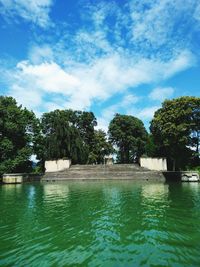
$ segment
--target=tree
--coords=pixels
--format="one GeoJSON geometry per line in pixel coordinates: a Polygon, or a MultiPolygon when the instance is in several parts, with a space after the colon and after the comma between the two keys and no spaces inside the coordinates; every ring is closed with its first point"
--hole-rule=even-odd
{"type": "Polygon", "coordinates": [[[142,121],[135,117],[128,115],[124,115],[116,114],[112,121],[110,122],[109,127],[109,138],[113,145],[115,145],[118,149],[118,157],[120,162],[123,163],[129,163],[134,161],[138,161],[139,157],[144,153],[145,149],[145,143],[147,139],[147,132],[144,126],[142,121]]]}
{"type": "Polygon", "coordinates": [[[96,118],[92,112],[87,112],[67,110],[56,110],[51,112],[43,114],[41,122],[44,136],[45,138],[45,159],[57,159],[66,157],[72,159],[73,164],[80,163],[78,164],[87,163],[89,153],[92,151],[94,140],[94,127],[96,124],[96,118]]]}
{"type": "Polygon", "coordinates": [[[155,157],[159,155],[159,148],[156,146],[153,135],[151,134],[149,134],[146,142],[145,148],[145,152],[146,156],[151,157],[155,157]]]}
{"type": "Polygon", "coordinates": [[[34,113],[26,109],[21,106],[18,106],[16,100],[11,97],[0,96],[0,175],[7,172],[29,172],[32,168],[32,162],[30,161],[30,157],[33,153],[34,128],[37,123],[37,121],[34,113]]]}
{"type": "Polygon", "coordinates": [[[103,130],[95,130],[94,133],[94,142],[93,149],[90,153],[88,159],[88,163],[92,163],[103,164],[104,162],[104,157],[114,152],[113,148],[110,142],[107,141],[106,134],[103,130]]]}
{"type": "Polygon", "coordinates": [[[155,112],[154,117],[151,123],[150,129],[154,139],[159,151],[158,154],[161,156],[167,156],[169,163],[172,162],[171,169],[176,170],[183,169],[189,162],[190,158],[195,156],[199,159],[200,126],[200,98],[186,96],[171,100],[164,101],[161,108],[155,112]]]}
{"type": "Polygon", "coordinates": [[[97,122],[93,112],[79,111],[75,111],[75,113],[77,117],[77,126],[80,132],[81,137],[83,138],[84,142],[88,147],[89,151],[92,151],[93,147],[95,143],[94,138],[95,132],[94,127],[97,126],[97,122]]]}

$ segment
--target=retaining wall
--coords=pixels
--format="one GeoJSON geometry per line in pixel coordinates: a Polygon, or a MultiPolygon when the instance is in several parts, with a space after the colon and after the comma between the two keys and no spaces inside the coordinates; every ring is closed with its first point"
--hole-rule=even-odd
{"type": "Polygon", "coordinates": [[[165,172],[164,170],[163,174],[167,181],[173,181],[190,182],[200,182],[200,180],[199,173],[194,171],[169,171],[165,172]]]}
{"type": "Polygon", "coordinates": [[[140,160],[140,166],[146,168],[150,170],[165,171],[167,171],[167,162],[166,158],[145,158],[141,157],[140,160]]]}
{"type": "Polygon", "coordinates": [[[64,160],[61,159],[57,160],[45,161],[45,172],[54,172],[63,171],[70,168],[71,162],[71,160],[64,160]]]}
{"type": "Polygon", "coordinates": [[[12,184],[28,182],[33,182],[40,181],[40,180],[42,176],[42,174],[35,174],[19,173],[12,173],[10,174],[3,174],[2,181],[5,184],[12,184]]]}

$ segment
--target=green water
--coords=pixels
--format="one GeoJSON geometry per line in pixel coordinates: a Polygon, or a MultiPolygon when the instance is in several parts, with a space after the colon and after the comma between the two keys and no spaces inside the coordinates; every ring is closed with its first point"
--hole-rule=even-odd
{"type": "Polygon", "coordinates": [[[189,184],[168,184],[146,182],[140,183],[127,181],[121,182],[75,182],[20,185],[5,185],[0,187],[0,266],[106,266],[188,266],[200,266],[200,184],[193,183],[189,184]]]}

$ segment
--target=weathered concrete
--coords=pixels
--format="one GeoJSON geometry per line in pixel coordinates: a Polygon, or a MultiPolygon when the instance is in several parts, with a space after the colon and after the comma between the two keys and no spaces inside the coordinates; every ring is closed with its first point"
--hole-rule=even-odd
{"type": "Polygon", "coordinates": [[[104,161],[106,165],[113,165],[113,158],[110,154],[110,156],[106,156],[104,157],[104,161]]]}
{"type": "Polygon", "coordinates": [[[64,160],[61,159],[57,160],[45,161],[45,171],[48,172],[52,172],[63,171],[69,169],[71,165],[71,160],[64,160]]]}
{"type": "Polygon", "coordinates": [[[166,158],[149,158],[141,157],[140,160],[140,166],[146,168],[150,170],[163,171],[167,171],[167,162],[166,158]]]}
{"type": "Polygon", "coordinates": [[[199,182],[200,180],[198,172],[192,172],[184,171],[186,172],[181,172],[181,181],[184,182],[199,182]]]}
{"type": "Polygon", "coordinates": [[[170,171],[166,172],[163,172],[164,177],[165,175],[166,180],[171,181],[189,182],[200,182],[199,172],[198,174],[198,172],[190,171],[170,171]]]}
{"type": "Polygon", "coordinates": [[[40,173],[40,175],[38,174],[34,174],[18,173],[13,173],[11,174],[3,174],[2,183],[7,184],[14,184],[30,182],[40,181],[42,176],[40,173]]]}
{"type": "Polygon", "coordinates": [[[13,174],[3,174],[3,177],[2,182],[7,184],[11,184],[22,183],[24,178],[24,174],[22,173],[17,173],[13,174]]]}
{"type": "Polygon", "coordinates": [[[165,178],[162,172],[155,171],[151,171],[143,168],[135,164],[116,164],[112,165],[72,165],[70,169],[60,172],[56,172],[46,173],[42,179],[42,181],[54,181],[75,180],[146,180],[165,181],[165,178]]]}

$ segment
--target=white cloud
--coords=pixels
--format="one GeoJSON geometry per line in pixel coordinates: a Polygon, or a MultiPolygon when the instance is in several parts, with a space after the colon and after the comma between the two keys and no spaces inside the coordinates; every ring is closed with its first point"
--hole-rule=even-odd
{"type": "Polygon", "coordinates": [[[182,41],[186,45],[189,40],[189,36],[184,36],[184,31],[187,30],[188,24],[189,21],[193,23],[193,17],[198,19],[198,0],[188,0],[184,2],[184,5],[182,0],[170,1],[172,0],[142,0],[144,1],[136,0],[132,0],[130,3],[130,10],[131,14],[132,22],[131,26],[132,30],[133,41],[138,43],[144,47],[149,45],[153,48],[164,45],[169,47],[173,50],[173,49],[182,45],[182,41]]]}
{"type": "MultiPolygon", "coordinates": [[[[162,81],[182,70],[189,67],[193,64],[192,56],[189,52],[184,54],[185,60],[180,60],[183,54],[181,51],[178,56],[168,61],[153,60],[145,58],[138,60],[118,53],[114,53],[102,58],[97,58],[91,63],[80,64],[74,61],[64,67],[52,61],[38,64],[34,64],[29,61],[22,61],[18,63],[15,71],[10,76],[10,92],[19,99],[21,94],[22,102],[27,106],[32,106],[34,109],[41,105],[41,99],[53,103],[58,106],[58,98],[62,100],[61,108],[86,109],[90,107],[94,100],[105,101],[115,94],[120,93],[124,93],[130,87],[133,91],[138,85],[162,81]],[[33,97],[37,100],[32,101],[33,97]]],[[[134,94],[129,94],[123,100],[122,105],[125,106],[131,103],[135,103],[139,100],[134,94]]],[[[34,53],[34,57],[38,57],[34,53]]]]}
{"type": "Polygon", "coordinates": [[[98,125],[94,128],[98,129],[96,130],[100,129],[106,132],[107,133],[110,120],[106,119],[102,117],[97,117],[97,119],[98,125]]]}
{"type": "Polygon", "coordinates": [[[18,69],[17,76],[19,82],[28,83],[28,84],[33,81],[33,83],[31,87],[34,89],[34,88],[39,89],[48,93],[61,93],[65,95],[71,95],[75,87],[79,85],[79,82],[74,76],[67,73],[63,70],[60,66],[53,62],[49,63],[43,63],[39,65],[32,65],[28,63],[30,62],[24,61],[23,61],[17,64],[17,71],[18,69]]]}
{"type": "Polygon", "coordinates": [[[15,84],[12,87],[12,96],[21,104],[30,109],[32,109],[37,110],[38,108],[42,103],[42,95],[40,91],[36,90],[31,90],[31,88],[26,88],[26,91],[24,87],[20,87],[19,85],[15,84]]]}
{"type": "Polygon", "coordinates": [[[41,27],[46,27],[50,24],[50,20],[49,16],[51,5],[52,7],[53,1],[51,0],[0,0],[0,14],[3,14],[3,16],[9,18],[16,19],[16,15],[22,18],[27,21],[31,22],[40,26],[41,27]]]}
{"type": "MultiPolygon", "coordinates": [[[[119,6],[113,3],[95,4],[96,8],[89,11],[87,15],[87,24],[82,23],[83,27],[74,30],[73,35],[63,29],[59,29],[62,34],[56,42],[53,36],[50,43],[35,45],[30,48],[27,60],[19,62],[16,67],[10,71],[8,86],[11,94],[26,106],[37,111],[42,108],[48,110],[59,108],[88,109],[95,101],[102,102],[117,94],[123,95],[127,90],[131,93],[123,98],[120,105],[116,104],[102,111],[101,122],[104,128],[108,121],[120,108],[135,104],[138,100],[134,93],[138,86],[145,84],[159,83],[194,65],[195,59],[188,46],[182,46],[181,41],[173,41],[171,34],[175,24],[176,16],[180,18],[184,9],[188,18],[193,12],[189,4],[196,3],[196,0],[190,0],[181,7],[182,0],[178,0],[174,2],[167,0],[160,1],[154,0],[135,0],[126,5],[119,6]],[[148,44],[152,45],[147,54],[144,52],[148,44]],[[163,46],[166,50],[158,50],[156,46],[163,46]],[[170,45],[172,49],[167,49],[170,45]],[[108,24],[112,21],[113,25],[108,24]]],[[[0,0],[0,12],[8,16],[13,16],[17,15],[42,27],[48,26],[50,22],[49,13],[54,0],[0,0]]],[[[169,89],[157,87],[150,97],[157,100],[170,95],[169,89]],[[158,91],[162,89],[162,97],[158,91]]],[[[152,108],[137,112],[146,118],[152,115],[152,108]]]]}
{"type": "Polygon", "coordinates": [[[130,105],[132,105],[138,102],[140,98],[138,96],[130,94],[126,95],[125,95],[121,103],[120,104],[121,107],[126,107],[130,105]]]}
{"type": "Polygon", "coordinates": [[[101,115],[102,116],[98,118],[98,124],[97,129],[102,129],[107,132],[109,123],[116,113],[120,112],[118,111],[120,110],[127,114],[129,113],[129,109],[130,111],[133,107],[133,105],[137,103],[140,99],[138,96],[130,94],[126,95],[121,99],[121,101],[102,110],[101,115]]]}
{"type": "Polygon", "coordinates": [[[142,100],[138,97],[134,95],[127,95],[129,96],[124,96],[124,98],[118,103],[110,106],[106,108],[102,111],[101,116],[97,118],[98,124],[97,129],[102,129],[107,132],[108,130],[109,122],[113,119],[114,115],[120,111],[121,115],[122,114],[132,115],[141,119],[145,124],[148,129],[148,124],[151,119],[153,118],[155,111],[159,109],[161,107],[157,105],[149,107],[143,108],[142,109],[135,106],[135,104],[142,100]],[[128,98],[130,101],[126,102],[128,98]],[[133,101],[130,100],[132,99],[133,101]]]}
{"type": "Polygon", "coordinates": [[[169,12],[171,9],[170,1],[163,0],[165,1],[143,1],[139,4],[135,5],[135,2],[132,1],[131,9],[132,11],[131,15],[133,22],[133,39],[139,41],[147,41],[154,44],[163,44],[166,40],[169,29],[174,21],[169,19],[172,15],[169,12]],[[145,9],[145,3],[149,7],[145,9]],[[166,8],[167,3],[169,7],[166,8]]]}
{"type": "Polygon", "coordinates": [[[159,106],[151,106],[153,107],[148,107],[141,110],[136,113],[139,118],[144,121],[152,119],[156,110],[157,110],[161,107],[159,106]]]}
{"type": "Polygon", "coordinates": [[[54,61],[54,54],[51,47],[48,45],[41,45],[40,47],[38,46],[32,46],[30,49],[28,57],[31,63],[36,65],[40,64],[44,62],[50,62],[54,61]]]}
{"type": "Polygon", "coordinates": [[[166,66],[167,68],[165,72],[165,77],[163,78],[167,78],[172,76],[181,71],[183,71],[189,67],[193,66],[196,64],[196,60],[194,56],[191,52],[187,50],[182,50],[176,58],[172,59],[168,62],[167,66],[166,66]]]}
{"type": "Polygon", "coordinates": [[[151,100],[155,100],[162,101],[172,96],[174,92],[174,88],[170,87],[161,88],[159,87],[154,89],[153,89],[149,95],[149,97],[151,100]]]}
{"type": "Polygon", "coordinates": [[[200,21],[200,3],[198,3],[195,9],[194,16],[194,18],[198,21],[200,21]]]}

